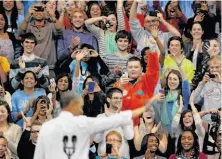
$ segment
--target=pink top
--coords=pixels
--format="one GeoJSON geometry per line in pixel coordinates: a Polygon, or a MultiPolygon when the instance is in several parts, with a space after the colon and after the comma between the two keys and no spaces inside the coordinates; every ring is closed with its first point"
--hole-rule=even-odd
{"type": "MultiPolygon", "coordinates": [[[[207,157],[204,153],[200,152],[199,155],[199,159],[207,159],[207,157]]],[[[176,155],[174,154],[172,154],[169,159],[176,159],[176,155]]]]}

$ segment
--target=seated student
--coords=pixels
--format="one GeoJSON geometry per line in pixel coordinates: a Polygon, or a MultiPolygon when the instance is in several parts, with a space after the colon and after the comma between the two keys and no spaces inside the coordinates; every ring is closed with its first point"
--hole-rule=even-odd
{"type": "Polygon", "coordinates": [[[12,157],[10,152],[8,148],[8,144],[7,140],[4,136],[0,136],[0,146],[1,144],[0,149],[0,158],[5,159],[11,159],[12,157]]]}
{"type": "Polygon", "coordinates": [[[47,64],[46,60],[36,56],[34,53],[34,49],[36,48],[37,42],[35,35],[31,33],[27,33],[23,36],[22,43],[24,51],[23,55],[17,59],[13,60],[11,64],[11,67],[9,77],[13,89],[16,90],[21,82],[24,72],[29,71],[33,71],[37,76],[38,83],[41,87],[46,88],[48,88],[49,82],[48,78],[49,76],[49,68],[47,64]]]}
{"type": "Polygon", "coordinates": [[[181,159],[188,158],[194,158],[203,159],[207,159],[207,156],[203,153],[199,151],[199,148],[198,137],[195,132],[194,132],[190,130],[185,130],[181,136],[180,136],[178,141],[176,154],[172,154],[169,159],[176,159],[183,158],[181,159]]]}
{"type": "Polygon", "coordinates": [[[27,121],[25,129],[22,134],[21,138],[18,144],[17,150],[19,159],[33,159],[34,156],[35,146],[37,142],[39,132],[41,128],[42,124],[41,122],[37,121],[37,120],[31,123],[26,120],[25,119],[26,123],[27,121]]]}
{"type": "Polygon", "coordinates": [[[11,1],[7,0],[3,0],[0,4],[1,11],[4,11],[7,16],[8,22],[8,26],[7,31],[12,33],[16,33],[17,35],[17,30],[19,26],[22,22],[24,20],[24,16],[18,14],[18,10],[17,8],[16,1],[10,0],[11,1]]]}
{"type": "Polygon", "coordinates": [[[41,95],[45,95],[45,90],[40,88],[35,88],[35,87],[37,84],[37,79],[36,74],[30,71],[27,71],[27,73],[26,71],[21,79],[23,80],[21,82],[22,86],[21,90],[19,90],[15,91],[12,95],[12,113],[11,111],[13,121],[20,126],[23,127],[23,121],[21,113],[21,110],[26,117],[31,117],[33,114],[33,110],[32,106],[33,98],[36,98],[40,96],[41,95]]]}
{"type": "MultiPolygon", "coordinates": [[[[127,142],[127,140],[132,140],[133,138],[134,133],[133,132],[133,122],[131,121],[130,123],[124,126],[113,129],[108,130],[97,134],[96,135],[94,139],[95,143],[99,143],[98,150],[98,154],[105,152],[106,140],[106,136],[109,131],[114,130],[118,132],[119,132],[122,137],[122,143],[120,147],[119,153],[123,156],[127,158],[130,158],[129,153],[129,146],[127,142]]],[[[120,113],[121,107],[122,109],[123,96],[122,91],[118,88],[110,88],[107,92],[107,100],[109,107],[110,108],[105,109],[105,113],[101,114],[100,114],[96,117],[100,118],[99,117],[111,116],[115,114],[120,113]]]]}
{"type": "Polygon", "coordinates": [[[4,101],[0,100],[0,116],[1,116],[0,120],[0,124],[1,136],[3,136],[7,139],[8,143],[8,147],[11,153],[13,159],[18,159],[17,154],[17,149],[18,143],[20,139],[22,133],[22,129],[18,126],[19,125],[13,124],[12,117],[10,113],[10,109],[8,103],[4,101]]]}
{"type": "Polygon", "coordinates": [[[157,153],[160,143],[159,138],[154,134],[156,133],[149,133],[151,134],[146,134],[148,135],[144,136],[142,144],[142,148],[144,152],[145,149],[145,155],[138,157],[133,158],[135,159],[152,159],[150,158],[157,159],[167,159],[164,157],[158,156],[157,153]]]}
{"type": "Polygon", "coordinates": [[[96,159],[104,159],[102,158],[111,159],[125,159],[127,158],[123,157],[122,156],[119,152],[122,142],[122,137],[120,133],[116,131],[110,131],[106,136],[106,145],[109,144],[111,144],[111,152],[108,152],[107,148],[106,151],[106,152],[101,153],[100,156],[97,156],[96,159]]]}

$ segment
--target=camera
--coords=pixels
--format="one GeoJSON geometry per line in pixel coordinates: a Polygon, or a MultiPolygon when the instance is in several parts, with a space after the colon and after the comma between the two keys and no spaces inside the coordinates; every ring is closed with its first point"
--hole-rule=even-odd
{"type": "Polygon", "coordinates": [[[216,78],[216,75],[214,74],[209,74],[208,76],[211,78],[216,78]]]}
{"type": "Polygon", "coordinates": [[[106,20],[105,24],[106,28],[110,28],[111,26],[111,24],[109,20],[106,20]]]}
{"type": "Polygon", "coordinates": [[[35,6],[36,10],[36,12],[44,12],[44,7],[42,6],[35,6]]]}
{"type": "Polygon", "coordinates": [[[150,11],[149,14],[149,16],[153,16],[157,17],[157,12],[155,11],[150,11]]]}
{"type": "Polygon", "coordinates": [[[201,8],[201,4],[197,4],[195,3],[191,5],[192,9],[196,10],[197,9],[201,8]]]}
{"type": "Polygon", "coordinates": [[[211,118],[212,122],[220,123],[220,115],[218,114],[220,110],[221,112],[221,108],[219,108],[217,112],[218,113],[215,113],[211,114],[211,118]]]}

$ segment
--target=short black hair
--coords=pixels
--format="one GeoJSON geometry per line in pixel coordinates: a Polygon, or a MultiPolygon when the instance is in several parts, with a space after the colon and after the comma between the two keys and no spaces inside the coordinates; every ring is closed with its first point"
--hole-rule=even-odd
{"type": "Polygon", "coordinates": [[[183,48],[184,50],[184,45],[181,37],[177,36],[175,36],[171,37],[168,41],[168,50],[171,42],[171,41],[176,40],[180,42],[182,50],[183,48]]]}
{"type": "Polygon", "coordinates": [[[110,88],[107,92],[106,94],[108,98],[112,98],[113,93],[121,93],[122,95],[122,90],[118,88],[110,88]]]}
{"type": "Polygon", "coordinates": [[[33,40],[34,40],[35,44],[36,45],[37,45],[37,41],[36,37],[33,33],[29,32],[30,33],[26,33],[20,36],[22,37],[21,43],[23,44],[26,39],[33,40]]]}
{"type": "Polygon", "coordinates": [[[141,59],[135,56],[131,57],[127,60],[126,66],[127,65],[128,65],[129,62],[134,61],[138,61],[140,64],[142,68],[142,64],[141,59]]]}
{"type": "Polygon", "coordinates": [[[82,49],[86,47],[86,48],[94,50],[96,49],[91,45],[84,43],[80,46],[80,49],[82,49]]]}
{"type": "Polygon", "coordinates": [[[2,14],[5,21],[4,32],[6,32],[8,28],[8,19],[4,11],[2,10],[0,10],[0,14],[2,14]]]}
{"type": "Polygon", "coordinates": [[[123,38],[127,38],[128,39],[128,43],[132,42],[131,41],[131,34],[125,30],[121,30],[117,32],[115,38],[116,43],[118,39],[123,38]]]}

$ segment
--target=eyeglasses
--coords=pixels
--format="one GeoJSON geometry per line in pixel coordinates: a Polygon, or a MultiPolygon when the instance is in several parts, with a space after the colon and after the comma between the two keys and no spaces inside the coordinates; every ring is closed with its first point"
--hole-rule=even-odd
{"type": "Polygon", "coordinates": [[[33,134],[39,133],[39,131],[31,131],[31,133],[35,133],[33,134]]]}
{"type": "Polygon", "coordinates": [[[122,142],[120,140],[110,139],[106,141],[109,143],[113,143],[122,142]]]}

